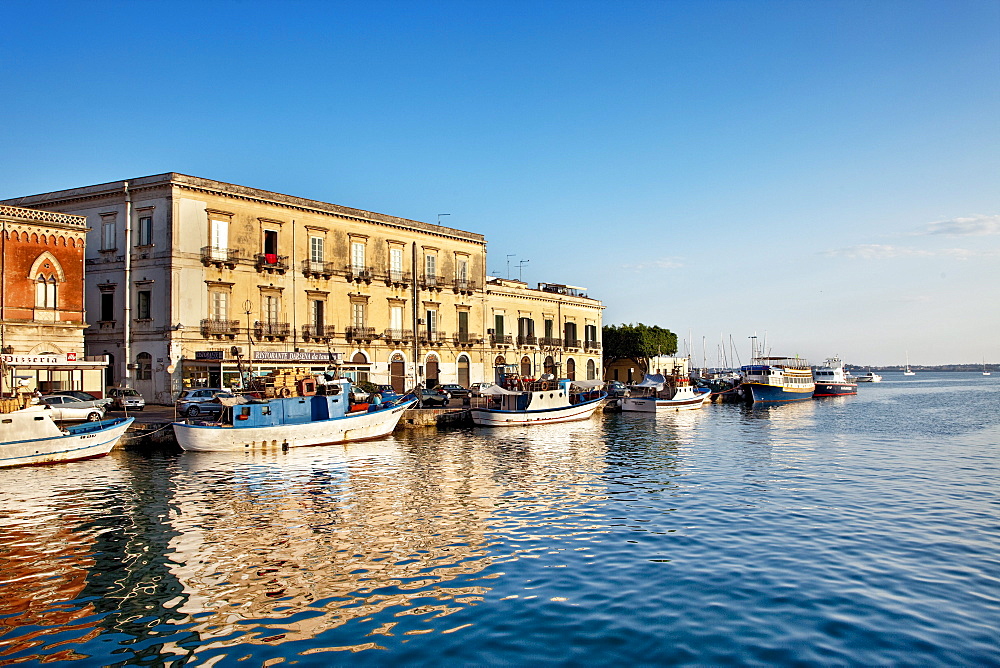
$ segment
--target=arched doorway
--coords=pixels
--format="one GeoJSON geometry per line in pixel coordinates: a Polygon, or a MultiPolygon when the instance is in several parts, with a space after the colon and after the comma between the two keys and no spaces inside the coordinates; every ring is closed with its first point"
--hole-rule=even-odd
{"type": "Polygon", "coordinates": [[[597,380],[596,371],[596,366],[595,361],[591,359],[587,363],[587,380],[597,380]]]}
{"type": "Polygon", "coordinates": [[[405,374],[405,359],[401,353],[396,353],[391,356],[389,367],[390,367],[390,382],[394,390],[398,393],[402,394],[406,389],[405,385],[406,381],[405,374]]]}
{"type": "Polygon", "coordinates": [[[439,360],[437,356],[433,354],[427,356],[425,364],[425,369],[426,387],[433,388],[439,384],[439,360]]]}
{"type": "Polygon", "coordinates": [[[462,354],[457,361],[457,380],[458,384],[466,388],[468,388],[470,384],[470,365],[469,358],[462,354]]]}
{"type": "Polygon", "coordinates": [[[550,355],[545,358],[543,365],[544,373],[553,375],[554,377],[556,374],[556,368],[554,358],[550,355]]]}
{"type": "Polygon", "coordinates": [[[499,384],[503,379],[504,366],[506,363],[504,355],[499,355],[494,359],[494,364],[495,382],[499,384]]]}
{"type": "Polygon", "coordinates": [[[520,365],[520,374],[522,377],[529,378],[532,376],[532,366],[530,358],[528,356],[524,356],[521,360],[520,365]]]}
{"type": "Polygon", "coordinates": [[[570,380],[576,380],[575,375],[575,361],[573,358],[569,358],[566,363],[566,377],[570,380]]]}

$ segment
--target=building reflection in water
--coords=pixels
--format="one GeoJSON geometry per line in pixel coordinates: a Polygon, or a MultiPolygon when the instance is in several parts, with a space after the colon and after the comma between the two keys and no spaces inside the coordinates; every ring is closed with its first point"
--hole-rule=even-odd
{"type": "Polygon", "coordinates": [[[512,554],[494,550],[512,519],[501,517],[512,489],[529,489],[539,503],[569,507],[600,492],[590,484],[604,448],[591,432],[577,439],[578,430],[555,428],[507,433],[508,438],[471,445],[461,433],[440,438],[404,437],[374,443],[295,450],[279,455],[187,453],[181,459],[185,481],[174,486],[172,526],[175,532],[168,555],[174,577],[183,584],[185,598],[178,610],[197,620],[192,630],[210,646],[303,640],[354,621],[367,623],[370,631],[352,635],[355,650],[377,645],[379,636],[400,633],[441,633],[453,630],[446,617],[483,600],[503,571],[489,568],[512,554]],[[577,460],[577,466],[566,466],[566,460],[577,460]]]}

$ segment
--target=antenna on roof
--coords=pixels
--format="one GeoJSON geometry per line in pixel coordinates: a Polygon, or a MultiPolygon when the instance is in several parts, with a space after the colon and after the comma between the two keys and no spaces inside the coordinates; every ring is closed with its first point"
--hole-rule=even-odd
{"type": "Polygon", "coordinates": [[[444,216],[449,216],[452,214],[448,213],[439,213],[437,216],[437,223],[440,227],[441,223],[441,217],[444,216]]]}

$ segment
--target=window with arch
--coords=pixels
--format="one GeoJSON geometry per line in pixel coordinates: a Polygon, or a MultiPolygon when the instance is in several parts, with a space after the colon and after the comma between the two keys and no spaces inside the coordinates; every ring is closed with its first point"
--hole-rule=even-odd
{"type": "Polygon", "coordinates": [[[596,362],[592,359],[588,360],[587,367],[587,380],[596,380],[596,362]]]}
{"type": "Polygon", "coordinates": [[[150,380],[152,373],[152,355],[146,352],[139,352],[136,357],[136,380],[150,380]]]}
{"type": "Polygon", "coordinates": [[[575,375],[575,361],[573,358],[569,358],[566,363],[566,377],[570,380],[576,380],[575,375]]]}
{"type": "Polygon", "coordinates": [[[40,273],[35,280],[35,308],[53,309],[57,308],[58,300],[58,291],[57,280],[54,275],[47,277],[40,273]]]}

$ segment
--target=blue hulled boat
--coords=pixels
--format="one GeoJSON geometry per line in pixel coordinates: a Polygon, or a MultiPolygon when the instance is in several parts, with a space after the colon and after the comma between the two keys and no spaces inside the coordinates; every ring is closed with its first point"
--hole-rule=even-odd
{"type": "Polygon", "coordinates": [[[799,358],[775,357],[764,357],[756,359],[754,364],[742,366],[741,371],[745,377],[741,387],[744,399],[751,402],[787,402],[811,399],[815,390],[815,385],[811,368],[806,360],[799,358]]]}

